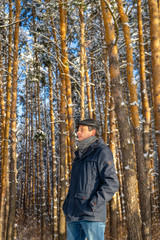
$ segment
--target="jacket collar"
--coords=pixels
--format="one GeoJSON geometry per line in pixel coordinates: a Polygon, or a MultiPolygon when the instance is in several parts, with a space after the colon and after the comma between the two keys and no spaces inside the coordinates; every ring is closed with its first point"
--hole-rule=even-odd
{"type": "Polygon", "coordinates": [[[95,141],[95,142],[90,145],[82,155],[80,158],[79,158],[78,149],[76,152],[75,150],[75,154],[76,158],[82,159],[81,160],[92,153],[94,150],[94,149],[98,147],[101,142],[103,142],[103,140],[99,138],[95,141]]]}

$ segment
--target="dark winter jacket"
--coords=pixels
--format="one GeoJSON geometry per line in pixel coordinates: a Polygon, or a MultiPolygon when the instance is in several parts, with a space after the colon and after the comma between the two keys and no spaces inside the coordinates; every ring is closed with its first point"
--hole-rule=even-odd
{"type": "Polygon", "coordinates": [[[88,149],[82,155],[80,159],[77,150],[75,153],[76,156],[73,163],[72,170],[70,185],[68,193],[63,205],[63,210],[67,221],[76,221],[80,220],[97,221],[105,222],[106,218],[106,203],[113,197],[114,193],[118,190],[119,184],[115,170],[112,153],[102,139],[98,139],[97,141],[90,145],[88,149]]]}

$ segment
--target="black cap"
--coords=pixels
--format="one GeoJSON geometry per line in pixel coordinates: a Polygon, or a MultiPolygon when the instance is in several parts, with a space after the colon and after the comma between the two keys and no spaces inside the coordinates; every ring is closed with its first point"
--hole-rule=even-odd
{"type": "Polygon", "coordinates": [[[98,130],[99,130],[99,125],[97,121],[93,119],[84,119],[86,120],[82,120],[78,122],[77,127],[78,129],[79,125],[89,126],[93,127],[98,130]]]}

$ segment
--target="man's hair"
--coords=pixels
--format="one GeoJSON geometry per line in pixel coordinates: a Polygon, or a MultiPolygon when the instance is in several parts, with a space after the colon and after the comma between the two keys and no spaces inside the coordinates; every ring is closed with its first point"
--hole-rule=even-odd
{"type": "Polygon", "coordinates": [[[92,131],[94,128],[96,131],[95,136],[98,138],[100,134],[99,131],[99,124],[96,120],[92,119],[83,119],[85,120],[80,120],[77,125],[77,130],[80,124],[81,125],[88,126],[89,131],[92,131]]]}
{"type": "Polygon", "coordinates": [[[98,139],[100,135],[99,129],[97,129],[94,127],[88,126],[89,131],[92,131],[94,128],[96,130],[95,135],[98,139]]]}

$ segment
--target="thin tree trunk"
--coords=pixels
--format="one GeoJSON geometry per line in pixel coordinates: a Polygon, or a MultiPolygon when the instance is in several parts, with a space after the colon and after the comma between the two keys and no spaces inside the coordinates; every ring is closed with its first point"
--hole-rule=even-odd
{"type": "Polygon", "coordinates": [[[86,49],[85,51],[85,59],[84,64],[85,62],[85,68],[86,82],[87,93],[88,105],[88,112],[89,118],[92,118],[93,113],[92,112],[92,104],[91,95],[90,82],[88,70],[87,64],[86,53],[86,49]]]}
{"type": "Polygon", "coordinates": [[[102,111],[101,102],[100,95],[98,87],[99,84],[96,84],[95,87],[97,97],[98,103],[97,103],[99,111],[100,119],[99,120],[101,128],[102,136],[104,135],[103,122],[102,111]]]}
{"type": "Polygon", "coordinates": [[[33,96],[32,85],[31,87],[31,91],[30,95],[31,101],[30,105],[31,119],[31,166],[32,182],[32,205],[33,215],[35,215],[36,211],[35,212],[36,208],[36,200],[35,193],[36,189],[35,191],[36,186],[35,173],[35,169],[34,154],[34,135],[33,130],[34,132],[33,121],[33,96]]]}
{"type": "Polygon", "coordinates": [[[28,147],[28,132],[29,134],[28,128],[29,124],[28,109],[28,80],[26,77],[26,103],[25,124],[25,142],[26,140],[25,149],[25,185],[24,189],[25,187],[24,196],[24,213],[26,220],[28,216],[27,216],[29,208],[29,164],[28,147]]]}
{"type": "MultiPolygon", "coordinates": [[[[40,206],[41,214],[40,212],[41,218],[41,240],[45,240],[45,209],[46,205],[45,200],[44,180],[44,171],[43,156],[42,139],[38,139],[39,146],[39,150],[40,166],[40,196],[41,202],[40,200],[41,208],[40,206]]],[[[40,99],[40,91],[39,82],[37,82],[37,94],[38,112],[38,129],[41,130],[42,128],[41,124],[41,120],[40,99]]]]}
{"type": "Polygon", "coordinates": [[[95,90],[94,75],[93,71],[94,71],[92,56],[92,52],[91,54],[91,88],[92,102],[92,107],[93,115],[93,119],[96,120],[96,110],[95,95],[95,90]]]}
{"type": "MultiPolygon", "coordinates": [[[[46,212],[47,210],[49,220],[51,224],[51,212],[52,206],[51,201],[52,203],[51,184],[51,172],[49,158],[49,146],[48,142],[49,142],[47,134],[47,112],[46,101],[43,105],[43,113],[44,127],[45,133],[46,139],[45,137],[46,151],[46,168],[45,172],[47,173],[46,176],[46,185],[45,183],[46,187],[47,191],[46,190],[47,207],[46,212]]],[[[44,94],[46,97],[46,92],[44,89],[44,94]]]]}
{"type": "MultiPolygon", "coordinates": [[[[0,123],[1,127],[1,145],[0,150],[1,148],[0,157],[0,162],[4,161],[3,160],[4,143],[4,139],[5,123],[5,104],[3,96],[3,72],[2,67],[3,69],[3,64],[2,55],[0,54],[0,70],[1,68],[0,73],[0,109],[1,125],[0,123]]],[[[2,45],[0,40],[0,52],[2,51],[2,45]]]]}
{"type": "Polygon", "coordinates": [[[58,220],[57,203],[57,197],[58,199],[57,192],[57,176],[56,178],[57,172],[57,163],[56,159],[55,144],[55,135],[54,122],[54,118],[53,101],[53,91],[52,80],[51,71],[51,67],[50,65],[48,69],[49,85],[49,90],[50,106],[50,110],[51,128],[51,136],[52,154],[52,170],[53,178],[52,176],[53,186],[53,240],[57,240],[58,238],[58,220]]]}
{"type": "MultiPolygon", "coordinates": [[[[118,239],[118,235],[120,234],[118,231],[119,227],[118,226],[118,191],[113,197],[111,201],[109,202],[110,210],[110,235],[111,239],[118,239]]],[[[109,146],[113,154],[113,157],[115,166],[117,166],[116,161],[117,157],[116,159],[116,124],[115,107],[113,100],[113,99],[111,96],[110,103],[110,111],[109,115],[110,121],[110,139],[109,146]]]]}
{"type": "Polygon", "coordinates": [[[85,31],[84,18],[83,7],[84,9],[83,2],[82,0],[81,5],[79,10],[80,24],[81,33],[80,38],[81,49],[80,56],[80,68],[81,84],[81,119],[83,120],[85,117],[85,31]]]}

